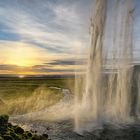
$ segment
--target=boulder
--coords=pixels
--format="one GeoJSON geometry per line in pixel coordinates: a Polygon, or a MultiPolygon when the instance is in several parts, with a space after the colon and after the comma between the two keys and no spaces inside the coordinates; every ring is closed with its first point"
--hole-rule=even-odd
{"type": "Polygon", "coordinates": [[[23,129],[20,127],[16,127],[15,129],[15,133],[18,134],[23,134],[24,133],[24,129],[23,129]]]}
{"type": "Polygon", "coordinates": [[[46,138],[48,138],[48,134],[43,134],[42,136],[46,138]]]}

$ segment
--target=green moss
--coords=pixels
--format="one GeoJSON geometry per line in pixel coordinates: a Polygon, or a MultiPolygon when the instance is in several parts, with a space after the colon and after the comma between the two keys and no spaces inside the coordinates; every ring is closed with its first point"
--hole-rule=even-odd
{"type": "Polygon", "coordinates": [[[16,140],[20,140],[21,139],[19,135],[15,134],[14,132],[10,132],[10,135],[16,140]]]}
{"type": "Polygon", "coordinates": [[[1,137],[0,135],[0,140],[5,140],[1,137]]]}
{"type": "Polygon", "coordinates": [[[3,136],[4,140],[14,140],[14,138],[12,136],[8,135],[3,135],[2,138],[3,136]]]}

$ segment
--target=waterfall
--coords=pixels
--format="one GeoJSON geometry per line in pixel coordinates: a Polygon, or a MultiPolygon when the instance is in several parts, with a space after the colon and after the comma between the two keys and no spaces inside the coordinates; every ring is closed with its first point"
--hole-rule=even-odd
{"type": "Polygon", "coordinates": [[[115,123],[123,123],[131,121],[131,110],[132,102],[131,98],[132,90],[133,60],[133,10],[134,12],[132,0],[96,0],[93,15],[91,22],[91,45],[90,47],[87,67],[86,76],[82,78],[76,77],[75,96],[75,129],[77,132],[90,131],[95,127],[99,127],[108,122],[115,123]],[[83,82],[80,81],[83,80],[83,82]]]}

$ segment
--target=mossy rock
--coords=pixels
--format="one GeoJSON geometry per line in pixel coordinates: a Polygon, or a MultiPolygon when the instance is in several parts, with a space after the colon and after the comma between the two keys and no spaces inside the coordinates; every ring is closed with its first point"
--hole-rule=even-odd
{"type": "Polygon", "coordinates": [[[2,138],[3,136],[4,140],[15,140],[12,136],[8,135],[3,135],[2,138]]]}
{"type": "Polygon", "coordinates": [[[12,132],[14,132],[14,129],[12,128],[7,127],[7,131],[12,132]]]}
{"type": "Polygon", "coordinates": [[[33,136],[31,132],[27,131],[25,131],[23,135],[25,137],[23,138],[29,139],[27,138],[32,138],[32,136],[33,136]]]}
{"type": "Polygon", "coordinates": [[[0,135],[0,140],[5,140],[1,137],[0,135]]]}
{"type": "Polygon", "coordinates": [[[9,116],[7,115],[1,115],[0,118],[0,127],[8,124],[9,116]]]}
{"type": "Polygon", "coordinates": [[[15,140],[21,140],[20,136],[13,132],[10,132],[10,134],[14,139],[15,140]]]}
{"type": "Polygon", "coordinates": [[[26,132],[26,134],[28,137],[32,137],[33,136],[32,133],[28,132],[26,132]]]}
{"type": "Polygon", "coordinates": [[[0,134],[5,134],[7,131],[7,126],[6,125],[4,126],[0,126],[0,134]]]}
{"type": "Polygon", "coordinates": [[[24,129],[23,129],[17,125],[13,125],[10,123],[8,123],[9,116],[7,115],[4,115],[0,116],[0,140],[48,140],[48,134],[38,135],[34,133],[33,133],[30,131],[24,131],[24,129]]]}
{"type": "Polygon", "coordinates": [[[8,127],[10,128],[14,128],[13,127],[11,123],[8,123],[8,127]]]}
{"type": "Polygon", "coordinates": [[[16,127],[15,129],[15,133],[18,134],[23,134],[24,133],[24,129],[23,129],[20,127],[16,127]]]}

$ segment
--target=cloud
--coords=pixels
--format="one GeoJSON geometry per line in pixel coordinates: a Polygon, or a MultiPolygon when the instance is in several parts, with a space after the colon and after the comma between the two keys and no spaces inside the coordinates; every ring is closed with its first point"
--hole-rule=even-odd
{"type": "Polygon", "coordinates": [[[50,67],[46,65],[39,65],[25,67],[25,66],[20,67],[22,66],[12,65],[0,65],[0,74],[17,74],[32,75],[32,74],[39,75],[45,74],[46,76],[46,74],[49,75],[62,75],[66,74],[64,75],[75,74],[73,73],[77,72],[81,73],[85,71],[84,67],[75,67],[74,69],[74,66],[70,67],[62,67],[64,66],[54,67],[56,66],[52,67],[52,66],[50,67]]]}
{"type": "MultiPolygon", "coordinates": [[[[88,47],[90,46],[89,42],[89,26],[91,9],[93,0],[11,0],[1,0],[0,3],[0,53],[1,51],[0,62],[1,66],[0,69],[3,73],[5,67],[5,72],[9,70],[14,72],[18,72],[14,69],[18,69],[21,73],[22,71],[31,72],[37,73],[41,72],[43,73],[48,72],[48,73],[73,72],[74,68],[82,72],[83,66],[86,62],[88,47]],[[19,65],[20,61],[28,66],[21,69],[21,66],[16,66],[19,65]],[[21,53],[23,48],[23,53],[26,53],[26,57],[21,53]],[[21,56],[18,55],[18,49],[21,54],[21,56]],[[15,61],[19,61],[18,63],[15,61]],[[10,67],[14,67],[13,69],[10,67]]],[[[135,47],[134,54],[139,60],[139,46],[140,42],[139,27],[140,20],[139,15],[140,11],[137,9],[137,18],[135,22],[135,28],[134,34],[136,35],[135,42],[135,47]]],[[[111,36],[111,35],[110,32],[107,33],[111,36]]]]}
{"type": "Polygon", "coordinates": [[[7,71],[18,72],[28,71],[29,73],[33,72],[37,73],[42,72],[44,73],[48,71],[49,73],[54,72],[71,72],[75,69],[81,69],[81,62],[75,59],[85,59],[87,52],[87,47],[89,46],[88,39],[89,14],[90,10],[90,4],[92,0],[84,1],[86,0],[68,0],[70,1],[62,0],[29,0],[12,0],[6,0],[4,1],[0,1],[0,38],[0,49],[1,53],[0,60],[1,68],[0,66],[2,72],[7,71]],[[75,67],[75,61],[79,63],[75,67]]]}
{"type": "Polygon", "coordinates": [[[1,23],[4,25],[8,26],[9,29],[4,29],[3,31],[18,35],[20,40],[27,42],[38,44],[39,44],[40,47],[45,47],[49,51],[52,53],[56,51],[57,52],[63,52],[61,53],[67,52],[65,53],[71,52],[75,53],[77,48],[81,48],[82,49],[87,47],[87,37],[88,31],[86,34],[85,30],[88,26],[83,25],[83,20],[78,13],[78,5],[79,3],[73,1],[69,2],[67,2],[60,0],[59,2],[53,1],[47,0],[49,1],[44,1],[42,0],[38,2],[39,1],[34,0],[34,4],[30,1],[25,0],[24,2],[19,0],[17,4],[14,0],[14,4],[9,1],[5,2],[5,3],[9,5],[5,5],[0,9],[1,23]],[[77,44],[78,42],[80,45],[79,47],[77,44]],[[15,8],[18,7],[20,8],[15,8]]]}
{"type": "MultiPolygon", "coordinates": [[[[1,52],[0,59],[0,74],[6,74],[4,73],[11,74],[56,74],[65,74],[69,73],[74,74],[74,71],[82,71],[84,62],[83,64],[82,62],[85,61],[85,57],[83,61],[83,57],[79,59],[76,59],[75,56],[71,55],[55,53],[52,54],[47,52],[46,49],[42,48],[39,47],[32,44],[22,42],[8,41],[0,41],[0,48],[1,52]]],[[[81,57],[81,56],[82,55],[78,56],[81,57]]]]}
{"type": "Polygon", "coordinates": [[[86,64],[86,59],[77,59],[73,60],[72,59],[68,60],[54,60],[53,62],[47,63],[45,64],[56,65],[60,65],[64,66],[71,65],[82,65],[86,64]]]}
{"type": "Polygon", "coordinates": [[[14,70],[19,66],[13,65],[0,65],[0,70],[5,70],[3,71],[8,70],[14,70]]]}

